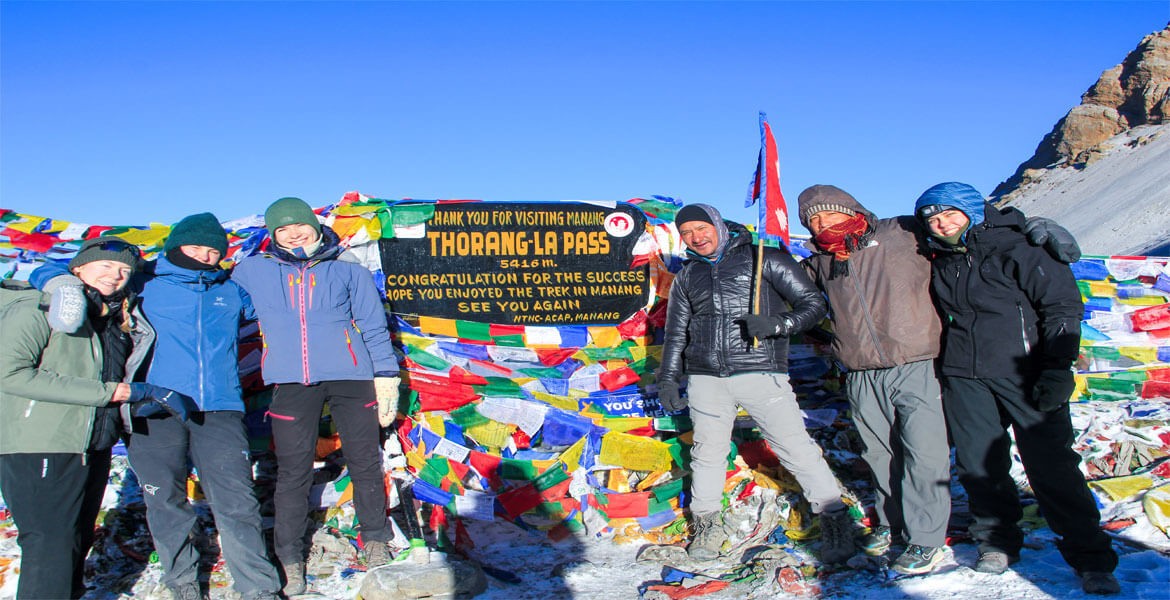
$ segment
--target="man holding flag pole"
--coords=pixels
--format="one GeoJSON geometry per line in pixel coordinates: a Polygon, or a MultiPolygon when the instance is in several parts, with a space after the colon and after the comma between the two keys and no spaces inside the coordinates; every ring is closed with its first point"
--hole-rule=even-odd
{"type": "MultiPolygon", "coordinates": [[[[736,414],[741,406],[750,414],[781,464],[796,477],[814,513],[821,515],[822,541],[819,555],[823,563],[842,562],[854,554],[852,522],[842,498],[840,485],[830,470],[819,447],[808,434],[787,375],[788,336],[814,327],[828,310],[820,292],[785,248],[754,246],[749,231],[739,223],[725,222],[715,208],[700,203],[682,207],[674,219],[682,241],[687,247],[688,260],[676,276],[669,295],[661,368],[658,373],[659,399],[666,411],[675,412],[689,406],[694,428],[691,495],[692,539],[687,552],[696,560],[715,560],[727,538],[721,515],[727,457],[736,414]],[[680,386],[684,373],[689,379],[689,395],[682,400],[680,386]]],[[[762,148],[753,190],[758,190],[773,219],[785,226],[777,235],[786,242],[786,212],[779,188],[775,144],[761,112],[762,148]]]]}

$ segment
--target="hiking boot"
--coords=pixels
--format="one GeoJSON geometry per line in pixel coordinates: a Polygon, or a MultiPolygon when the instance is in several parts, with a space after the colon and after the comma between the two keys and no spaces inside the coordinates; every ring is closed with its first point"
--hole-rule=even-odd
{"type": "Polygon", "coordinates": [[[981,573],[996,574],[1001,574],[1005,572],[1009,565],[1016,563],[1019,559],[1019,555],[1010,555],[1004,552],[998,551],[987,551],[980,554],[974,570],[981,573]]]}
{"type": "Polygon", "coordinates": [[[1085,593],[1090,594],[1108,595],[1120,593],[1121,589],[1118,581],[1114,575],[1110,572],[1086,571],[1081,574],[1082,584],[1082,588],[1085,593]]]}
{"type": "Polygon", "coordinates": [[[719,555],[723,545],[727,538],[723,525],[721,512],[713,512],[693,517],[692,528],[692,539],[687,548],[687,553],[693,560],[704,561],[715,560],[719,555]]]}
{"type": "Polygon", "coordinates": [[[378,541],[372,541],[366,543],[364,547],[364,557],[367,568],[371,569],[385,565],[391,562],[391,556],[386,543],[378,541]]]}
{"type": "Polygon", "coordinates": [[[305,571],[304,562],[298,562],[282,565],[285,582],[282,592],[286,597],[304,594],[306,590],[305,571]]]}
{"type": "Polygon", "coordinates": [[[893,562],[892,569],[898,573],[914,575],[927,573],[933,570],[935,566],[943,560],[945,553],[942,547],[931,547],[912,544],[893,562]]]}
{"type": "Polygon", "coordinates": [[[182,584],[176,587],[172,587],[171,590],[174,600],[206,600],[207,596],[203,594],[200,584],[197,582],[189,582],[191,583],[182,584]]]}
{"type": "Polygon", "coordinates": [[[861,546],[864,553],[870,556],[881,556],[888,550],[891,545],[892,538],[891,529],[887,526],[875,526],[861,541],[861,546]]]}
{"type": "Polygon", "coordinates": [[[821,537],[820,559],[822,563],[829,564],[843,562],[854,555],[855,549],[852,528],[853,523],[847,507],[824,512],[820,514],[821,537]]]}

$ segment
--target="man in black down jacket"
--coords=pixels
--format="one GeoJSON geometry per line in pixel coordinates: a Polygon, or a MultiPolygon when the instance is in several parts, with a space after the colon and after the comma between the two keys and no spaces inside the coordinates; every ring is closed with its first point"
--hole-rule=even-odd
{"type": "Polygon", "coordinates": [[[1108,536],[1099,528],[1099,511],[1079,469],[1080,457],[1071,447],[1074,437],[1068,402],[1075,386],[1071,367],[1078,354],[1083,304],[1071,269],[1025,241],[1022,213],[1013,209],[1004,213],[985,203],[981,194],[968,184],[949,182],[930,187],[916,202],[915,215],[932,234],[932,289],[944,323],[941,364],[944,410],[955,448],[958,475],[968,494],[973,522],[969,529],[980,547],[976,571],[1000,574],[1019,558],[1024,535],[1017,523],[1023,517],[1017,490],[1011,475],[1011,440],[1006,429],[1010,425],[1033,492],[1052,530],[1061,537],[1056,544],[1066,562],[1081,576],[1085,593],[1116,594],[1121,588],[1112,573],[1118,561],[1108,536]]]}
{"type": "Polygon", "coordinates": [[[689,404],[694,427],[691,503],[693,537],[687,552],[698,561],[716,559],[726,538],[720,513],[731,434],[738,406],[742,406],[753,418],[782,465],[797,478],[814,512],[822,515],[822,562],[839,562],[853,555],[852,525],[837,482],[818,447],[809,436],[787,376],[788,336],[816,325],[827,313],[826,303],[818,290],[787,251],[767,247],[763,254],[761,308],[753,315],[751,303],[756,252],[749,232],[741,224],[725,223],[715,208],[695,203],[681,209],[674,219],[689,258],[675,278],[670,291],[661,366],[658,376],[661,403],[668,412],[681,410],[689,404]],[[684,372],[689,376],[688,400],[680,400],[679,385],[684,372]]]}

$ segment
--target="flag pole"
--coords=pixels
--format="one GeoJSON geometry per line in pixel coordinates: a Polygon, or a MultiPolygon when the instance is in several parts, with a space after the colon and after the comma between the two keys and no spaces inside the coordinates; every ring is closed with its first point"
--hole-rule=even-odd
{"type": "MultiPolygon", "coordinates": [[[[762,277],[763,258],[764,246],[762,233],[764,225],[761,221],[757,223],[757,254],[755,268],[752,301],[752,314],[759,315],[761,303],[762,277]]],[[[758,345],[758,339],[753,337],[751,346],[754,348],[758,345]]]]}

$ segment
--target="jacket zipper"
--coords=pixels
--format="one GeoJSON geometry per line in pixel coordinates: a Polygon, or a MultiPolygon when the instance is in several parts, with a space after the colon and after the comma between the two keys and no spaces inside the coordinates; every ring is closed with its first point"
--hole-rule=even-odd
{"type": "Polygon", "coordinates": [[[1017,310],[1019,315],[1021,336],[1024,350],[1026,355],[1031,353],[1031,347],[1027,335],[1026,324],[1021,304],[1017,301],[1017,310]]]}
{"type": "MultiPolygon", "coordinates": [[[[975,377],[976,371],[978,351],[975,333],[976,329],[976,322],[978,318],[978,312],[973,309],[972,313],[970,331],[969,331],[971,343],[970,369],[969,373],[971,377],[975,377]]],[[[969,300],[970,296],[969,291],[972,281],[971,272],[973,268],[973,260],[969,250],[964,257],[967,267],[967,279],[963,288],[964,295],[963,299],[963,303],[969,306],[972,306],[969,300]]],[[[956,280],[962,272],[961,263],[957,271],[956,280]]]]}
{"type": "Polygon", "coordinates": [[[351,356],[354,365],[356,366],[357,364],[356,354],[353,351],[351,339],[347,328],[344,332],[346,341],[347,349],[351,356]]]}
{"type": "Polygon", "coordinates": [[[868,300],[858,281],[858,277],[850,277],[852,284],[855,289],[858,296],[862,301],[861,308],[864,316],[879,359],[883,365],[888,364],[892,363],[886,356],[876,332],[877,330],[870,311],[868,309],[868,300]]]}
{"type": "Polygon", "coordinates": [[[296,280],[298,287],[298,311],[300,323],[301,348],[302,354],[303,384],[310,385],[309,366],[309,358],[307,341],[307,319],[305,303],[305,294],[307,266],[299,268],[299,273],[296,280]]]}
{"type": "MultiPolygon", "coordinates": [[[[204,368],[204,363],[202,351],[204,311],[204,298],[207,287],[204,288],[198,295],[196,322],[196,355],[198,367],[198,386],[199,396],[198,403],[201,410],[204,405],[205,396],[204,381],[205,377],[204,368]]],[[[199,273],[199,283],[203,284],[203,274],[199,273]]]]}

